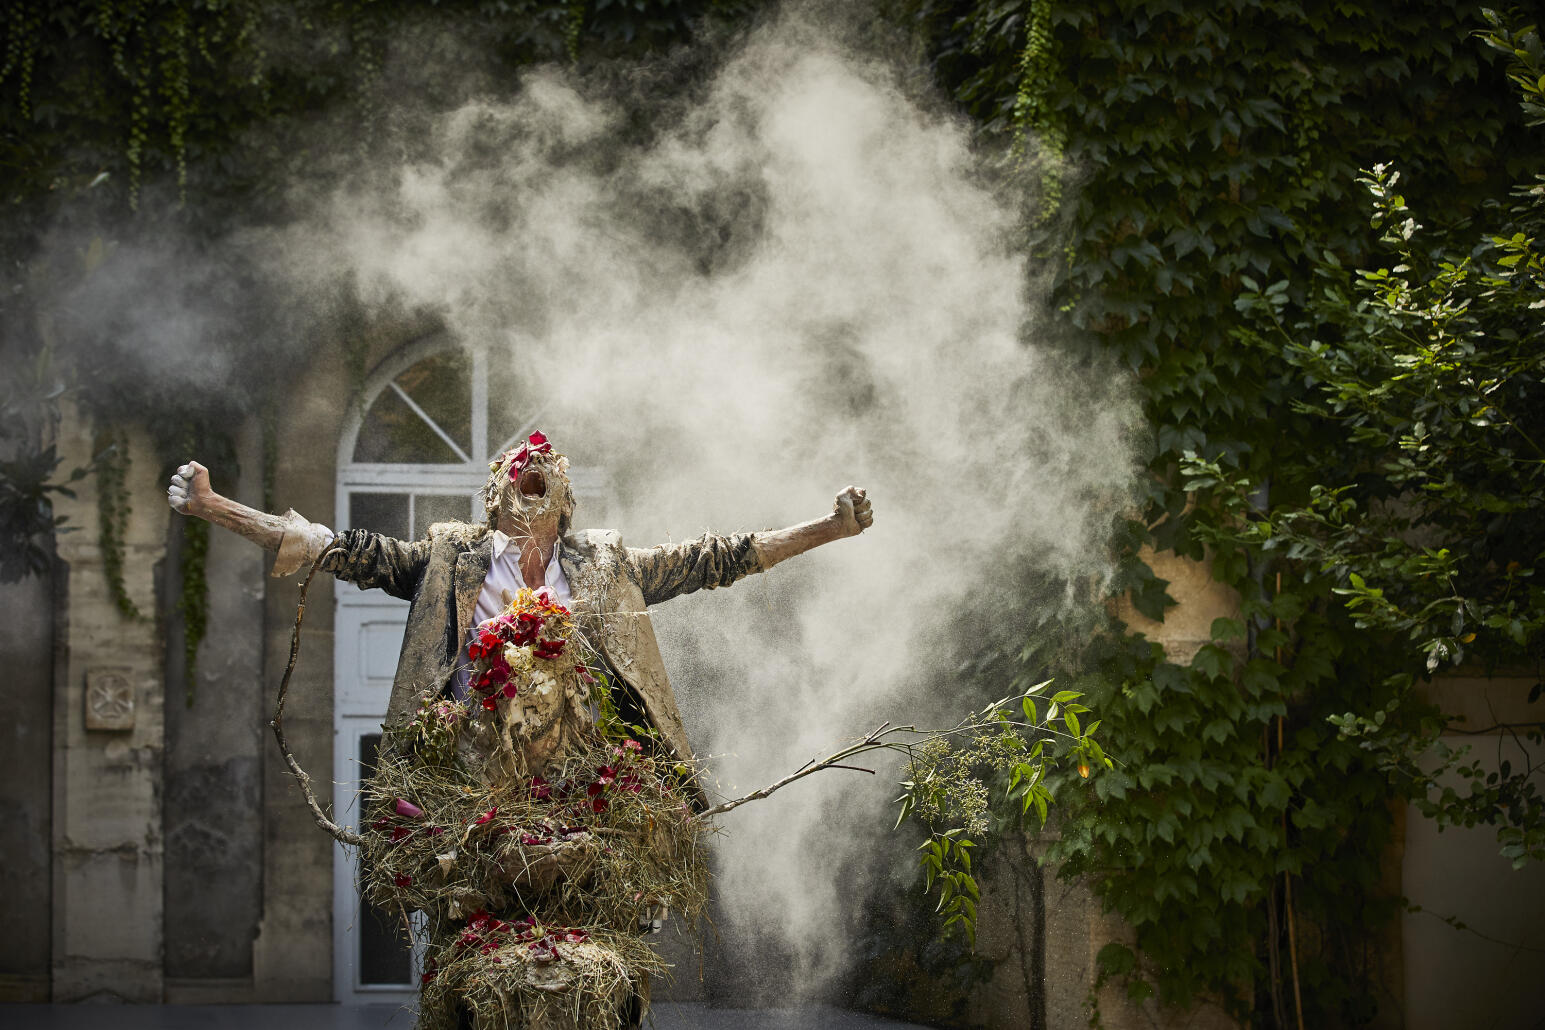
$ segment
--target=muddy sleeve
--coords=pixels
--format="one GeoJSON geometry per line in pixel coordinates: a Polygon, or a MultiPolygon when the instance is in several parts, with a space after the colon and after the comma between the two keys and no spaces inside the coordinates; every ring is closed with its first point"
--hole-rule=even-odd
{"type": "Polygon", "coordinates": [[[409,600],[413,598],[428,562],[430,544],[428,540],[406,542],[362,529],[349,529],[338,535],[335,546],[323,559],[322,568],[342,580],[353,583],[364,589],[380,589],[394,597],[409,600]]]}
{"type": "Polygon", "coordinates": [[[649,548],[626,548],[628,564],[642,591],[646,604],[656,604],[682,594],[728,586],[747,575],[761,570],[760,558],[752,542],[752,533],[723,536],[708,534],[695,540],[649,548]]]}

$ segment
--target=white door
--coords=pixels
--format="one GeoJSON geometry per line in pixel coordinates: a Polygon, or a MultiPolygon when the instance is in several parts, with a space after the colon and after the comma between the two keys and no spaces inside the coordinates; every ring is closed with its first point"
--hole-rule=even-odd
{"type": "MultiPolygon", "coordinates": [[[[408,347],[366,382],[362,401],[340,440],[337,494],[338,529],[361,527],[402,539],[420,539],[431,523],[452,519],[480,521],[484,512],[477,494],[487,478],[488,462],[534,430],[538,412],[517,372],[479,348],[462,349],[437,336],[408,347]]],[[[335,592],[335,689],[334,806],[344,824],[359,822],[357,795],[362,774],[368,775],[380,736],[407,613],[407,602],[340,583],[335,592]]],[[[421,948],[410,943],[396,920],[363,904],[357,891],[355,854],[339,845],[335,847],[334,898],[334,985],[338,1002],[412,1002],[421,972],[421,948]]],[[[603,476],[578,467],[570,472],[577,501],[604,509],[610,493],[603,476]]]]}

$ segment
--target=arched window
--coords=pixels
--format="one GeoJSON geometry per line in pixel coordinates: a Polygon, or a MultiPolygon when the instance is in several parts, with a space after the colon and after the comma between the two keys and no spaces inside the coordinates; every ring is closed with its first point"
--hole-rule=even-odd
{"type": "MultiPolygon", "coordinates": [[[[481,347],[457,348],[438,335],[410,346],[366,381],[363,407],[350,417],[341,440],[338,467],[338,528],[364,527],[404,539],[419,539],[433,522],[452,518],[482,520],[482,507],[474,496],[486,480],[488,463],[537,429],[542,412],[537,384],[522,376],[508,358],[481,347]]],[[[569,472],[577,500],[605,506],[608,492],[604,478],[591,469],[576,467],[569,472]]]]}

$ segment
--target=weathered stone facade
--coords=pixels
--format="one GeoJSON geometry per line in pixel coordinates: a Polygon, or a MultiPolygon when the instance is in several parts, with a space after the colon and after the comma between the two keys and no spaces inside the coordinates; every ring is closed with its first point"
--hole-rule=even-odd
{"type": "Polygon", "coordinates": [[[48,1001],[52,950],[50,937],[51,855],[54,647],[53,631],[55,599],[61,577],[50,574],[0,586],[0,657],[6,671],[0,678],[0,709],[8,714],[0,748],[0,864],[7,874],[5,912],[12,931],[0,936],[0,1001],[48,1001]]]}
{"type": "MultiPolygon", "coordinates": [[[[52,931],[51,994],[55,1001],[115,1000],[153,1003],[163,998],[163,891],[162,762],[164,751],[164,645],[156,620],[125,618],[109,590],[97,537],[89,528],[57,537],[67,602],[55,627],[58,655],[54,685],[52,825],[52,931]],[[120,690],[128,695],[112,704],[120,690]]],[[[124,589],[141,613],[158,612],[156,581],[165,552],[163,503],[151,477],[128,476],[131,511],[124,534],[124,589]]],[[[87,421],[67,408],[57,443],[67,468],[88,463],[94,444],[87,421]]],[[[88,477],[74,497],[56,501],[56,511],[81,528],[97,526],[95,480],[88,477]]],[[[143,470],[156,467],[144,431],[129,427],[125,459],[143,470]]]]}

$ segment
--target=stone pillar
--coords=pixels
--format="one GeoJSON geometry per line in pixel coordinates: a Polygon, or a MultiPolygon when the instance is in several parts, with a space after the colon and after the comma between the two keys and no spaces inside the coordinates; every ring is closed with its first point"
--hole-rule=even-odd
{"type": "MultiPolygon", "coordinates": [[[[283,579],[266,578],[264,617],[264,744],[262,750],[263,834],[262,918],[253,948],[253,997],[262,1002],[321,1002],[333,1000],[333,867],[337,845],[316,825],[267,728],[276,688],[288,659],[302,572],[283,579]]],[[[337,444],[356,392],[341,361],[341,348],[320,350],[309,368],[291,370],[296,386],[280,415],[273,506],[278,513],[292,507],[312,521],[336,526],[337,444]]],[[[311,583],[298,663],[285,710],[285,733],[299,763],[312,775],[319,800],[330,810],[334,736],[334,579],[320,574],[311,583]]],[[[340,824],[352,824],[354,812],[337,813],[340,824]]],[[[272,558],[264,556],[264,576],[272,558]]]]}
{"type": "MultiPolygon", "coordinates": [[[[58,554],[67,571],[64,590],[69,604],[61,609],[54,685],[52,838],[53,850],[52,991],[54,1001],[114,1000],[128,1002],[160,1002],[163,990],[162,845],[161,831],[164,668],[163,644],[155,620],[157,571],[165,550],[166,504],[158,466],[145,434],[136,428],[128,433],[128,460],[127,490],[131,509],[124,540],[123,571],[127,593],[144,617],[138,620],[123,616],[110,593],[97,533],[97,479],[90,476],[77,486],[77,498],[59,498],[55,507],[77,530],[57,536],[58,554]]],[[[88,463],[93,455],[92,428],[79,412],[67,404],[58,440],[65,469],[88,463]]]]}
{"type": "MultiPolygon", "coordinates": [[[[208,632],[200,648],[194,694],[189,704],[183,619],[169,618],[165,759],[165,921],[172,929],[166,937],[166,999],[168,1003],[235,1003],[252,999],[252,945],[260,918],[263,875],[262,764],[264,751],[274,745],[267,728],[270,688],[263,675],[263,594],[268,558],[263,549],[233,533],[211,527],[205,570],[208,593],[208,632]]],[[[210,465],[216,490],[254,508],[261,507],[261,443],[254,424],[235,434],[237,462],[229,467],[196,449],[186,456],[210,465]]],[[[171,601],[179,595],[181,568],[176,553],[178,539],[192,521],[172,516],[165,596],[171,601]]]]}
{"type": "Polygon", "coordinates": [[[0,680],[0,707],[8,716],[0,742],[0,867],[6,874],[6,934],[0,940],[0,1002],[46,1002],[49,998],[51,839],[51,723],[53,668],[53,614],[55,606],[55,576],[47,572],[0,586],[0,659],[7,673],[0,680]]]}

